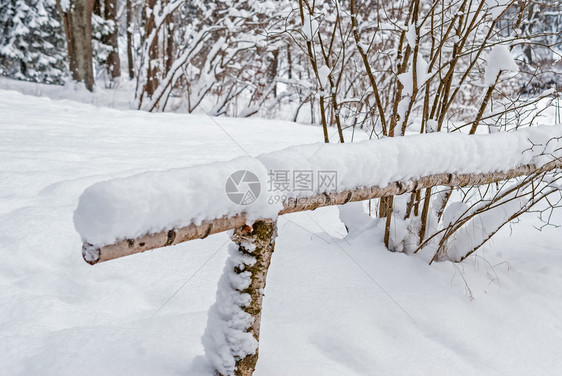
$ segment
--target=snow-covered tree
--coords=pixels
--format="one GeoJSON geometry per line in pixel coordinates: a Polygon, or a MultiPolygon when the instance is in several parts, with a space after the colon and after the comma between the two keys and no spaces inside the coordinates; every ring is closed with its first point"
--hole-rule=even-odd
{"type": "Polygon", "coordinates": [[[165,109],[170,97],[178,98],[181,106],[190,112],[199,106],[205,98],[212,98],[214,104],[206,111],[216,115],[227,113],[238,116],[248,116],[256,113],[261,106],[274,92],[278,46],[267,39],[265,31],[280,5],[266,1],[231,0],[218,2],[195,1],[187,3],[180,1],[156,1],[147,3],[144,40],[138,77],[137,96],[139,107],[150,110],[165,109]],[[240,102],[232,112],[229,107],[235,100],[240,102]]]}
{"type": "Polygon", "coordinates": [[[1,74],[20,79],[49,83],[61,83],[66,73],[64,34],[54,0],[5,0],[0,3],[0,70],[1,74]]]}
{"type": "Polygon", "coordinates": [[[522,11],[522,20],[520,28],[513,30],[513,25],[508,16],[499,21],[505,35],[516,34],[520,37],[529,39],[530,43],[521,44],[515,48],[514,52],[522,63],[521,68],[522,74],[518,83],[524,93],[537,93],[553,87],[562,88],[562,69],[559,64],[562,59],[562,0],[544,0],[524,2],[513,7],[512,13],[518,11],[522,11]]]}
{"type": "Polygon", "coordinates": [[[93,36],[92,40],[94,60],[101,66],[103,66],[107,74],[108,81],[110,82],[121,74],[120,69],[120,62],[118,40],[119,30],[117,20],[117,0],[95,0],[92,16],[92,30],[93,36]]]}
{"type": "MultiPolygon", "coordinates": [[[[521,72],[529,60],[518,59],[518,53],[530,48],[536,52],[556,54],[554,39],[559,38],[560,26],[547,25],[531,27],[527,19],[545,6],[532,1],[490,0],[456,0],[441,2],[421,0],[381,2],[377,0],[312,1],[299,0],[292,13],[285,18],[285,26],[281,31],[293,45],[292,56],[301,55],[300,61],[307,65],[307,74],[301,77],[310,84],[288,83],[310,92],[310,102],[323,127],[325,141],[330,142],[330,126],[336,128],[340,143],[344,141],[342,131],[347,126],[358,126],[370,130],[375,137],[395,137],[413,133],[446,132],[476,133],[506,131],[534,124],[537,101],[552,94],[540,91],[534,96],[521,94],[521,72]]],[[[502,226],[534,206],[541,194],[530,196],[545,181],[545,176],[536,176],[503,186],[478,189],[481,194],[474,194],[472,190],[432,187],[414,192],[406,196],[385,197],[380,200],[378,214],[385,225],[385,244],[393,251],[411,252],[427,246],[436,247],[435,259],[461,260],[476,249],[502,226]],[[481,231],[486,235],[471,243],[458,240],[478,220],[483,219],[498,206],[506,210],[495,221],[481,231]],[[453,213],[448,207],[458,208],[461,203],[473,208],[448,221],[453,213]],[[506,203],[516,200],[522,205],[511,207],[506,203]]],[[[536,75],[530,75],[526,81],[536,82],[536,75]]],[[[546,13],[552,18],[559,10],[546,13]]]]}

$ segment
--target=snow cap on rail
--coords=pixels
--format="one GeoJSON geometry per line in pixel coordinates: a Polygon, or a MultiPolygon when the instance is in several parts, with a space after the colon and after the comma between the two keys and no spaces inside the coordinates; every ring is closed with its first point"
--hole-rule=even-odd
{"type": "Polygon", "coordinates": [[[147,172],[128,177],[99,182],[87,188],[81,196],[74,217],[75,227],[84,242],[97,246],[109,245],[119,239],[134,238],[149,233],[153,233],[194,223],[198,224],[206,219],[234,215],[244,209],[249,219],[265,215],[275,217],[280,209],[268,204],[266,195],[262,192],[255,200],[249,199],[247,205],[240,205],[232,201],[225,192],[225,185],[230,176],[238,171],[250,171],[261,182],[267,182],[267,170],[257,159],[249,157],[240,157],[233,160],[185,168],[178,168],[165,171],[147,172]]]}
{"type": "MultiPolygon", "coordinates": [[[[129,177],[100,182],[86,189],[80,198],[74,217],[75,226],[85,243],[102,246],[124,239],[133,239],[140,236],[242,213],[250,220],[261,218],[275,218],[282,208],[282,198],[311,196],[329,190],[341,191],[363,187],[384,187],[393,182],[404,182],[433,174],[448,173],[486,173],[504,171],[526,164],[542,165],[562,156],[562,126],[543,126],[487,135],[465,135],[458,133],[435,133],[345,144],[315,144],[296,146],[255,157],[241,157],[230,161],[164,171],[143,173],[129,177]],[[318,179],[321,172],[331,173],[335,179],[330,186],[313,183],[313,191],[300,189],[292,184],[271,184],[271,172],[283,172],[290,179],[294,173],[312,172],[312,179],[318,179]],[[247,181],[259,181],[260,193],[242,204],[227,193],[227,182],[236,171],[250,171],[247,181]]],[[[249,190],[238,174],[231,189],[249,190]]]]}

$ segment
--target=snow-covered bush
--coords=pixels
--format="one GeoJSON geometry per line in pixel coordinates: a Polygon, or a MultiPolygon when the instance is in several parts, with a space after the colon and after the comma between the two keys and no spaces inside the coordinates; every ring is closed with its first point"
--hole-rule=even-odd
{"type": "MultiPolygon", "coordinates": [[[[533,125],[540,110],[537,104],[553,96],[551,92],[521,95],[522,78],[528,62],[516,59],[520,52],[538,46],[551,52],[561,31],[543,33],[544,29],[553,25],[532,27],[529,22],[538,8],[531,1],[487,0],[474,1],[460,0],[437,2],[423,0],[383,3],[376,1],[312,1],[302,0],[282,33],[290,36],[305,57],[311,72],[309,80],[310,97],[315,99],[327,143],[332,125],[338,129],[340,142],[344,142],[342,131],[346,126],[361,127],[378,137],[395,137],[413,133],[454,132],[476,133],[506,131],[533,125]]],[[[544,182],[545,176],[537,175],[514,182],[496,189],[486,185],[478,189],[482,195],[470,194],[471,190],[435,187],[417,191],[404,197],[381,198],[377,215],[386,222],[385,244],[394,251],[413,252],[423,247],[435,247],[436,259],[461,260],[476,249],[503,225],[535,205],[536,201],[547,197],[537,192],[555,194],[556,190],[540,190],[550,185],[544,182]],[[488,220],[481,237],[470,242],[461,240],[461,232],[476,228],[475,223],[490,217],[493,211],[495,222],[488,220]],[[502,201],[513,188],[517,192],[513,198],[521,202],[519,206],[502,201]],[[467,213],[456,213],[454,207],[478,208],[467,213]]]]}
{"type": "Polygon", "coordinates": [[[181,1],[170,2],[165,5],[158,0],[147,17],[149,26],[145,31],[141,61],[138,75],[137,94],[138,106],[151,111],[165,109],[171,97],[175,99],[174,109],[180,107],[190,112],[197,108],[206,97],[213,97],[212,109],[206,106],[205,111],[214,115],[227,114],[246,117],[255,113],[274,89],[276,73],[276,45],[267,42],[265,32],[268,21],[280,6],[272,2],[240,0],[218,2],[195,1],[185,4],[181,1]],[[228,112],[228,105],[236,100],[241,102],[234,110],[228,112]],[[175,24],[172,29],[166,27],[170,23],[175,24]],[[167,48],[173,44],[173,49],[167,48]]]}

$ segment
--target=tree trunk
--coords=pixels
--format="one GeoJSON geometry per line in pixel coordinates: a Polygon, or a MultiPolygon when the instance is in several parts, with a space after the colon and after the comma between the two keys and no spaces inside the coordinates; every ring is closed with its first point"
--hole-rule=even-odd
{"type": "Polygon", "coordinates": [[[73,80],[79,82],[83,82],[88,90],[92,91],[94,85],[92,41],[91,17],[94,5],[94,0],[77,0],[71,1],[68,9],[63,9],[59,0],[57,3],[64,25],[68,52],[69,65],[73,80]]]}
{"type": "Polygon", "coordinates": [[[167,34],[166,41],[166,53],[165,74],[167,75],[170,71],[174,62],[175,54],[174,31],[175,26],[174,24],[173,15],[169,14],[166,19],[166,27],[165,29],[167,34]]]}
{"type": "Polygon", "coordinates": [[[103,18],[101,3],[101,0],[94,0],[93,10],[93,14],[103,18]]]}
{"type": "Polygon", "coordinates": [[[132,31],[133,25],[133,13],[132,0],[127,0],[126,5],[127,9],[126,10],[126,22],[127,48],[128,68],[129,78],[132,79],[135,77],[134,71],[133,52],[133,29],[132,31]]]}
{"type": "MultiPolygon", "coordinates": [[[[158,35],[155,35],[151,45],[149,46],[148,55],[148,60],[147,79],[144,90],[151,99],[158,86],[158,66],[159,50],[158,35]]],[[[145,14],[147,15],[145,27],[145,37],[148,38],[151,33],[155,30],[156,26],[154,12],[155,6],[158,0],[147,0],[146,10],[145,14]]]]}
{"type": "Polygon", "coordinates": [[[111,47],[112,49],[109,53],[106,63],[109,75],[113,79],[120,76],[120,62],[118,46],[118,36],[117,13],[117,0],[105,0],[104,11],[104,18],[112,23],[112,28],[111,32],[103,37],[103,43],[111,47]]]}

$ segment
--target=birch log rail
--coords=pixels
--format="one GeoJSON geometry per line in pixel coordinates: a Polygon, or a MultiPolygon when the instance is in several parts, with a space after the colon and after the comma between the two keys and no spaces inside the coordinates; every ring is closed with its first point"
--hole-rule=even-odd
{"type": "MultiPolygon", "coordinates": [[[[488,184],[531,174],[545,172],[562,168],[562,160],[558,159],[539,167],[532,165],[524,165],[505,171],[480,174],[439,174],[426,176],[416,180],[394,182],[385,187],[365,187],[339,192],[317,194],[309,197],[291,198],[283,204],[283,208],[278,214],[280,215],[312,210],[322,207],[344,204],[348,202],[366,200],[397,195],[435,186],[461,187],[488,184]]],[[[242,212],[233,216],[219,218],[212,220],[204,220],[200,225],[192,224],[187,226],[145,235],[134,239],[124,239],[112,244],[100,247],[96,247],[86,242],[83,246],[83,257],[90,265],[150,250],[173,245],[196,239],[203,239],[210,235],[242,227],[247,223],[246,215],[242,212]]]]}
{"type": "Polygon", "coordinates": [[[202,239],[212,234],[233,230],[230,255],[219,284],[216,302],[209,311],[207,327],[203,340],[206,356],[217,374],[224,376],[251,376],[257,363],[263,292],[277,234],[276,216],[346,203],[393,196],[438,186],[459,187],[482,185],[525,176],[533,177],[562,168],[562,126],[545,126],[491,135],[464,135],[436,134],[388,139],[364,143],[319,146],[312,145],[296,147],[251,158],[247,157],[211,165],[137,175],[132,177],[97,183],[83,192],[74,218],[75,224],[83,239],[82,255],[88,263],[94,264],[195,239],[202,239]],[[300,167],[318,170],[333,167],[341,176],[344,185],[332,191],[318,189],[306,195],[291,192],[279,202],[270,203],[261,197],[255,210],[226,199],[229,179],[242,168],[245,175],[252,168],[258,183],[265,180],[272,169],[292,170],[300,167]]]}

